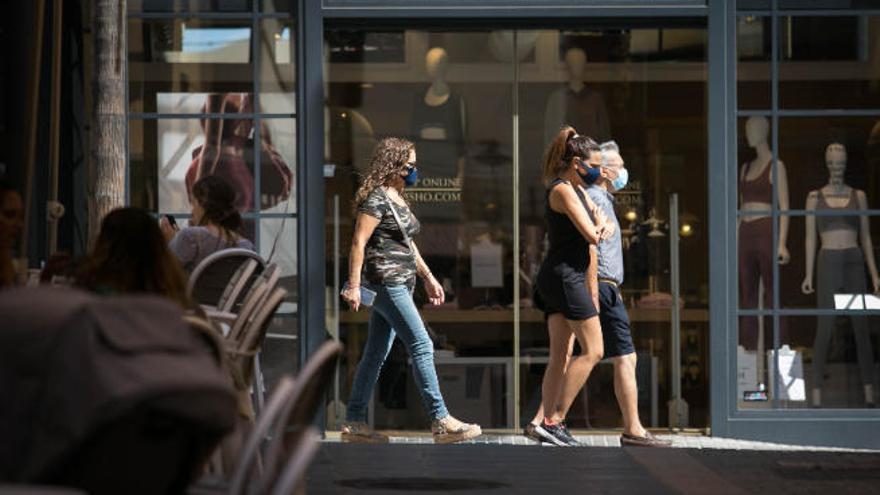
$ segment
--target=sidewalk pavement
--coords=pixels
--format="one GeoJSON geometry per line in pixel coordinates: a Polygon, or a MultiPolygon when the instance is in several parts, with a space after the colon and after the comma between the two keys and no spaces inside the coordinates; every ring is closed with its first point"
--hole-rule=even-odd
{"type": "Polygon", "coordinates": [[[686,493],[739,494],[754,493],[797,494],[876,493],[880,490],[880,452],[797,446],[683,435],[671,435],[675,449],[621,448],[616,435],[576,435],[588,447],[568,448],[540,446],[519,436],[487,434],[467,444],[436,446],[425,436],[393,437],[390,445],[343,444],[331,436],[322,446],[309,472],[308,494],[366,494],[437,493],[490,494],[643,493],[647,494],[686,493]]]}

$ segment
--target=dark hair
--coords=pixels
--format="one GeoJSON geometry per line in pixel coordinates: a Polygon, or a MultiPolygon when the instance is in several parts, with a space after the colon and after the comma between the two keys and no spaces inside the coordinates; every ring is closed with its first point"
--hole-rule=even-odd
{"type": "Polygon", "coordinates": [[[570,163],[571,159],[576,157],[587,160],[592,152],[600,152],[600,147],[593,139],[587,136],[578,135],[576,130],[570,126],[564,126],[550,144],[545,153],[542,164],[542,178],[546,186],[570,163]]]}
{"type": "Polygon", "coordinates": [[[143,209],[128,207],[113,210],[103,219],[95,247],[81,267],[76,277],[76,285],[92,290],[125,293],[145,293],[162,295],[176,302],[186,309],[192,305],[186,294],[186,278],[178,259],[171,253],[156,220],[143,209]]]}
{"type": "Polygon", "coordinates": [[[208,175],[198,180],[192,187],[192,194],[197,200],[205,212],[199,222],[200,226],[212,225],[220,228],[225,235],[227,242],[232,243],[242,227],[242,218],[235,205],[236,192],[232,186],[223,179],[214,175],[208,175]]]}

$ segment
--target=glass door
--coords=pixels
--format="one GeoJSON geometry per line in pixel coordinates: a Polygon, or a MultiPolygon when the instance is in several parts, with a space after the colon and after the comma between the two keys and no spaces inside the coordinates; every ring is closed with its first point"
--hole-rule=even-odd
{"type": "MultiPolygon", "coordinates": [[[[421,231],[414,241],[446,293],[446,302],[438,307],[429,304],[422,284],[418,282],[413,296],[435,348],[435,361],[441,389],[450,413],[488,428],[512,427],[515,409],[514,376],[514,236],[513,105],[514,75],[512,31],[399,29],[354,29],[329,27],[325,38],[326,94],[326,197],[328,253],[328,329],[346,345],[334,392],[328,427],[334,429],[342,415],[369,330],[369,311],[351,312],[338,298],[341,283],[347,278],[350,243],[353,229],[352,199],[370,165],[370,154],[377,141],[386,136],[404,137],[416,144],[419,182],[405,190],[411,209],[421,223],[421,231]]],[[[412,377],[409,354],[397,338],[381,371],[370,408],[370,418],[376,428],[424,430],[429,423],[412,377]]]]}
{"type": "MultiPolygon", "coordinates": [[[[544,150],[562,125],[570,125],[599,142],[615,141],[629,174],[629,185],[614,194],[614,210],[620,225],[624,275],[620,290],[629,318],[637,362],[636,375],[639,415],[644,426],[708,427],[708,326],[707,145],[707,38],[704,20],[657,20],[646,23],[632,20],[608,22],[596,21],[560,28],[517,32],[521,52],[535,52],[534,62],[521,61],[518,73],[519,204],[520,280],[519,354],[521,426],[533,418],[540,404],[542,379],[548,358],[548,336],[543,314],[532,305],[532,287],[546,249],[545,232],[545,192],[539,172],[544,150]]],[[[586,386],[569,411],[568,425],[577,428],[616,428],[622,425],[615,384],[620,358],[608,358],[594,368],[586,386]]],[[[623,347],[620,337],[604,339],[606,356],[623,347]]]]}
{"type": "MultiPolygon", "coordinates": [[[[434,344],[440,387],[451,413],[487,428],[519,428],[533,417],[540,402],[541,380],[547,360],[548,334],[543,314],[532,306],[533,282],[545,251],[544,190],[540,177],[540,160],[550,139],[564,123],[600,141],[616,140],[631,177],[629,186],[615,194],[615,209],[621,227],[625,277],[621,292],[629,314],[636,353],[639,413],[645,426],[708,426],[708,304],[706,34],[704,19],[646,22],[632,20],[549,27],[545,29],[474,29],[328,26],[325,30],[325,146],[327,270],[327,327],[346,347],[328,409],[328,429],[338,428],[368,333],[368,311],[350,312],[337,295],[347,275],[353,226],[352,199],[369,164],[371,150],[382,136],[400,136],[416,143],[420,181],[407,191],[412,209],[423,225],[416,244],[449,295],[444,306],[429,306],[420,283],[413,295],[434,344]],[[670,398],[681,398],[673,403],[678,419],[670,419],[670,398]],[[676,194],[678,209],[669,209],[676,194]]],[[[369,419],[380,429],[424,430],[428,423],[413,381],[408,354],[399,341],[394,344],[377,382],[369,419]]],[[[614,391],[614,365],[611,359],[597,367],[570,414],[572,427],[616,428],[621,422],[614,391]]]]}

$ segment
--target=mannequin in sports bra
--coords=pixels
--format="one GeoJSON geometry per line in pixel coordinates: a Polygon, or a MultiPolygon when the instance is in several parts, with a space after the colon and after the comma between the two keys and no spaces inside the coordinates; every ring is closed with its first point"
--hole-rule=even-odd
{"type": "MultiPolygon", "coordinates": [[[[772,305],[772,275],[774,258],[781,266],[787,264],[790,259],[787,244],[789,220],[787,216],[779,216],[778,241],[775,250],[772,244],[773,234],[772,218],[769,214],[772,207],[773,182],[772,153],[768,144],[769,123],[765,117],[754,116],[748,119],[744,127],[748,145],[756,151],[756,157],[742,165],[739,176],[740,210],[751,212],[769,212],[763,215],[741,216],[738,221],[739,263],[739,301],[741,309],[758,309],[759,285],[763,285],[763,309],[770,309],[772,305]]],[[[739,320],[739,343],[747,350],[758,350],[758,317],[742,316],[739,320]]],[[[789,210],[789,195],[786,168],[781,160],[777,160],[776,174],[778,181],[776,188],[779,210],[789,210]]],[[[781,318],[779,333],[783,341],[787,339],[784,322],[781,318]]],[[[765,331],[765,339],[769,340],[773,332],[765,331]]],[[[764,329],[773,328],[768,325],[764,329]]]]}
{"type": "MultiPolygon", "coordinates": [[[[874,258],[868,216],[817,216],[807,215],[806,220],[805,250],[806,254],[806,275],[802,285],[803,294],[817,293],[817,308],[834,309],[834,294],[864,294],[868,288],[865,273],[866,264],[871,278],[873,293],[880,293],[880,280],[874,258]],[[817,273],[815,290],[813,285],[814,265],[817,273]],[[817,253],[817,233],[821,243],[817,253]]],[[[867,210],[867,201],[865,193],[846,184],[844,180],[847,158],[846,149],[842,144],[832,143],[826,148],[825,159],[829,174],[829,183],[821,188],[810,192],[806,200],[806,210],[867,210]]],[[[875,402],[873,391],[873,369],[874,363],[867,318],[855,315],[851,318],[857,349],[857,358],[864,388],[866,405],[873,406],[875,402]]],[[[814,344],[812,400],[815,406],[821,405],[821,392],[829,342],[834,325],[835,316],[819,316],[814,344]]]]}

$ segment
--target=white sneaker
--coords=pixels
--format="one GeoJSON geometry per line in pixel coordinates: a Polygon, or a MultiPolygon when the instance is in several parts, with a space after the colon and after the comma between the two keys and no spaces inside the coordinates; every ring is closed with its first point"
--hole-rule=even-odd
{"type": "Polygon", "coordinates": [[[433,421],[432,426],[432,431],[434,443],[443,444],[460,442],[474,438],[482,434],[480,425],[465,423],[449,415],[442,419],[433,421]]]}

